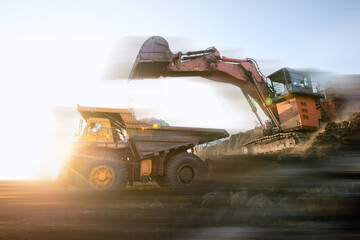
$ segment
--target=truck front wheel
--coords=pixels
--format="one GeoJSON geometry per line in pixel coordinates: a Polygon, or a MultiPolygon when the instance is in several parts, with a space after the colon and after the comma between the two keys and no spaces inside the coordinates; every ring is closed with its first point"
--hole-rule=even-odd
{"type": "Polygon", "coordinates": [[[88,165],[88,169],[87,180],[89,186],[93,189],[99,191],[105,191],[124,188],[127,183],[127,179],[128,175],[127,169],[125,165],[118,156],[110,154],[105,154],[105,156],[99,156],[98,154],[99,160],[94,160],[88,165]]]}
{"type": "Polygon", "coordinates": [[[192,192],[198,190],[206,175],[206,169],[204,164],[202,160],[197,156],[191,153],[183,152],[184,153],[179,153],[171,157],[171,158],[166,165],[164,175],[163,181],[164,187],[168,190],[172,192],[184,193],[188,192],[192,192]]]}

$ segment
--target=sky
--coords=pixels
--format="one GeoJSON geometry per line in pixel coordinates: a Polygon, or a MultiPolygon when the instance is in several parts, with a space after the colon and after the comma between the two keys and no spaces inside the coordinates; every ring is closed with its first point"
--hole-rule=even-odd
{"type": "Polygon", "coordinates": [[[233,86],[196,78],[188,79],[168,79],[135,81],[127,82],[126,77],[141,45],[149,36],[158,35],[166,38],[173,52],[205,49],[214,45],[224,56],[242,59],[248,57],[256,59],[262,72],[267,75],[283,67],[306,69],[334,74],[359,74],[360,56],[360,1],[345,0],[279,1],[260,0],[250,1],[136,1],[80,1],[15,1],[0,0],[0,79],[2,87],[1,100],[3,135],[1,142],[4,157],[0,160],[7,163],[0,169],[0,178],[52,176],[56,173],[40,166],[59,165],[69,144],[59,143],[58,153],[54,153],[53,139],[56,134],[77,128],[78,120],[67,121],[65,126],[53,112],[53,108],[64,107],[75,112],[77,104],[89,106],[147,108],[152,109],[156,117],[164,119],[172,125],[197,127],[224,128],[231,132],[253,128],[255,118],[246,104],[240,90],[233,86]],[[118,73],[115,78],[109,79],[109,71],[118,73]],[[19,153],[19,143],[23,150],[19,153]],[[19,170],[19,163],[24,167],[19,170]]]}

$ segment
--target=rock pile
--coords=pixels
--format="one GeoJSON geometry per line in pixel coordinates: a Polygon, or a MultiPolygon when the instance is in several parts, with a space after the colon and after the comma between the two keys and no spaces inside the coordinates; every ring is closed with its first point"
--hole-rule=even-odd
{"type": "Polygon", "coordinates": [[[360,150],[360,113],[353,113],[347,120],[340,122],[330,122],[325,125],[320,131],[313,135],[311,139],[305,144],[302,150],[308,154],[317,155],[322,155],[332,153],[336,151],[343,150],[360,150]]]}

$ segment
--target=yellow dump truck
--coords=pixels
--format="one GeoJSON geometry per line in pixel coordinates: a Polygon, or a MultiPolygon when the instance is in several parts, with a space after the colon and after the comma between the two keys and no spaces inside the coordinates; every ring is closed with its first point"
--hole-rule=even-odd
{"type": "Polygon", "coordinates": [[[61,176],[69,184],[77,186],[86,186],[101,191],[123,188],[127,185],[132,185],[137,181],[154,181],[160,186],[170,191],[177,192],[186,192],[197,188],[206,175],[206,168],[203,160],[196,156],[193,152],[195,146],[223,138],[229,135],[225,130],[219,129],[176,127],[165,126],[160,123],[151,125],[137,120],[132,112],[127,109],[88,107],[78,106],[77,110],[86,122],[86,126],[84,127],[72,156],[68,161],[61,176]]]}

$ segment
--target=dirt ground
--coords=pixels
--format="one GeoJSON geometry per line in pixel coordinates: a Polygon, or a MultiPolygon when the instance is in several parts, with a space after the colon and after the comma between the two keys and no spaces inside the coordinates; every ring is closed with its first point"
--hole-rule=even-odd
{"type": "Polygon", "coordinates": [[[359,172],[360,155],[358,151],[331,157],[297,161],[281,164],[273,159],[252,159],[229,156],[220,162],[214,162],[210,167],[211,176],[201,193],[186,196],[170,194],[150,183],[104,194],[95,193],[89,190],[58,186],[54,181],[0,181],[0,239],[275,239],[346,239],[360,239],[359,202],[360,190],[359,172]],[[324,169],[324,160],[328,166],[324,169]]]}

